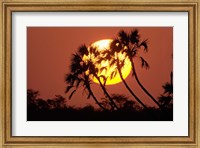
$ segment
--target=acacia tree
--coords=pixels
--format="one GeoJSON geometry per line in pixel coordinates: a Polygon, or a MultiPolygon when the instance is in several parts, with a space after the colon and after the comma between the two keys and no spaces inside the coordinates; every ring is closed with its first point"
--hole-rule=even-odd
{"type": "Polygon", "coordinates": [[[140,81],[136,72],[136,70],[134,62],[135,58],[139,58],[140,59],[142,68],[148,69],[150,68],[148,63],[143,57],[139,55],[139,51],[143,50],[144,52],[148,52],[148,47],[147,40],[145,40],[141,41],[140,38],[138,31],[139,30],[134,30],[129,34],[128,35],[125,31],[121,30],[118,34],[118,38],[113,40],[110,47],[111,51],[111,55],[112,53],[113,55],[117,52],[125,53],[125,56],[130,60],[132,68],[132,77],[133,75],[139,85],[142,89],[154,102],[157,105],[161,108],[161,106],[158,102],[149,92],[143,85],[140,81]]]}
{"type": "Polygon", "coordinates": [[[62,109],[67,108],[66,104],[66,100],[63,96],[59,95],[55,95],[55,98],[49,99],[48,98],[47,103],[49,107],[49,109],[62,109]]]}
{"type": "Polygon", "coordinates": [[[90,77],[90,73],[87,73],[88,69],[89,69],[89,65],[83,60],[84,55],[88,56],[89,54],[87,47],[85,45],[81,45],[83,46],[79,47],[78,53],[74,54],[73,53],[73,57],[71,61],[70,72],[70,74],[67,74],[65,78],[65,82],[67,83],[67,87],[65,92],[67,93],[71,90],[72,90],[70,96],[69,94],[69,99],[71,99],[71,98],[76,91],[80,86],[82,86],[84,87],[84,91],[87,91],[88,95],[87,98],[88,98],[92,97],[98,106],[102,109],[106,111],[108,110],[97,100],[97,99],[92,90],[90,86],[91,85],[91,81],[89,77],[90,77]]]}

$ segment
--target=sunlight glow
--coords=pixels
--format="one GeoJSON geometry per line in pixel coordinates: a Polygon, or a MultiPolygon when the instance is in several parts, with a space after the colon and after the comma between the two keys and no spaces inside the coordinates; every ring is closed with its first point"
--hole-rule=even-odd
{"type": "MultiPolygon", "coordinates": [[[[112,73],[115,69],[117,67],[116,64],[114,66],[110,67],[109,64],[109,60],[105,60],[100,63],[94,65],[99,69],[103,68],[101,67],[106,67],[107,69],[108,70],[99,71],[97,75],[99,76],[102,75],[106,77],[107,78],[106,83],[106,85],[111,85],[116,84],[121,82],[121,79],[119,74],[117,70],[116,71],[116,76],[111,79],[111,75],[112,73]]],[[[110,43],[112,42],[112,39],[105,39],[94,42],[91,46],[92,47],[96,47],[98,51],[102,51],[109,50],[110,43]]],[[[131,68],[131,63],[128,58],[125,58],[125,54],[118,54],[119,59],[124,59],[125,59],[125,62],[124,66],[122,68],[122,74],[124,79],[130,74],[131,68]]],[[[89,54],[85,59],[89,58],[93,60],[95,62],[99,59],[94,56],[94,55],[89,54]]],[[[97,79],[93,77],[90,78],[96,83],[99,83],[97,79]]],[[[104,79],[102,78],[100,78],[101,82],[104,83],[104,79]]],[[[90,50],[90,48],[87,49],[90,50]]],[[[102,57],[104,56],[103,54],[102,57]]]]}

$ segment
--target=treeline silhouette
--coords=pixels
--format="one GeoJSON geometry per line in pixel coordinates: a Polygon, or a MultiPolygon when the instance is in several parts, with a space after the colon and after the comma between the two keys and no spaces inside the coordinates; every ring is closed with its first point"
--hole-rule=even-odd
{"type": "MultiPolygon", "coordinates": [[[[140,81],[135,64],[135,61],[139,59],[142,68],[148,69],[151,67],[142,55],[141,52],[146,53],[149,51],[147,39],[141,39],[138,29],[133,29],[130,33],[120,30],[117,36],[110,44],[109,49],[99,51],[97,46],[87,46],[84,44],[79,47],[77,51],[72,56],[69,74],[65,75],[66,89],[65,93],[69,94],[69,99],[71,99],[76,91],[81,87],[86,94],[87,92],[87,99],[92,98],[98,106],[98,110],[92,106],[88,105],[81,108],[76,108],[68,106],[65,98],[57,94],[54,98],[45,100],[38,97],[39,92],[28,89],[28,112],[27,116],[28,120],[75,120],[88,121],[86,120],[95,121],[125,121],[123,120],[132,121],[169,121],[173,120],[173,77],[171,71],[171,81],[162,86],[164,90],[163,94],[157,99],[150,93],[140,81]],[[150,107],[143,102],[141,98],[138,97],[134,89],[130,87],[123,76],[123,68],[125,64],[125,60],[128,60],[131,64],[133,78],[148,97],[150,99],[155,103],[156,107],[150,107]],[[127,98],[124,94],[110,94],[105,86],[108,79],[113,79],[118,73],[122,82],[122,83],[131,95],[131,98],[127,98]],[[90,78],[95,78],[98,82],[104,96],[104,98],[97,98],[92,89],[91,85],[93,82],[90,78]],[[102,74],[103,71],[107,73],[109,67],[115,67],[108,77],[102,74]],[[108,62],[109,66],[102,66],[104,62],[108,62]],[[121,54],[125,58],[119,58],[121,54]]],[[[75,98],[79,100],[84,98],[75,98]]]]}
{"type": "MultiPolygon", "coordinates": [[[[30,121],[173,121],[173,106],[172,87],[171,83],[167,83],[163,85],[164,93],[159,97],[159,101],[162,106],[162,110],[158,108],[153,107],[149,107],[148,110],[143,108],[136,102],[131,100],[127,97],[125,95],[113,94],[111,96],[112,99],[118,107],[119,109],[113,111],[111,106],[109,100],[105,98],[102,98],[100,103],[108,110],[104,110],[101,108],[95,108],[91,105],[87,105],[79,108],[74,107],[67,104],[67,99],[60,95],[55,95],[55,98],[49,99],[39,98],[39,92],[31,89],[27,89],[27,120],[30,121]]],[[[81,97],[76,99],[82,99],[81,97]]]]}

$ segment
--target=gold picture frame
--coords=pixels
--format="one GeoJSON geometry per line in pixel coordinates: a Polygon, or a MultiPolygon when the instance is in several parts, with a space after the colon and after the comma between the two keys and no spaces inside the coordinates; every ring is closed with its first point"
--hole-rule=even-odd
{"type": "Polygon", "coordinates": [[[199,10],[200,0],[184,0],[180,1],[176,0],[140,0],[142,1],[130,0],[119,1],[111,0],[108,1],[104,0],[100,1],[90,0],[30,0],[0,0],[0,19],[1,17],[0,26],[0,58],[1,72],[0,76],[1,82],[0,101],[0,114],[1,118],[0,123],[0,129],[1,133],[0,142],[0,147],[42,147],[46,146],[51,147],[145,147],[143,148],[152,147],[189,147],[194,148],[200,147],[200,128],[198,115],[200,115],[199,96],[199,68],[198,68],[200,60],[199,56],[200,36],[200,24],[198,19],[200,15],[200,8],[199,10]],[[189,18],[189,136],[181,137],[108,137],[17,137],[12,136],[11,131],[12,116],[11,107],[12,104],[11,99],[11,51],[12,46],[11,41],[11,36],[12,12],[17,12],[19,11],[25,12],[28,11],[40,12],[49,11],[58,12],[67,11],[88,11],[86,12],[95,11],[136,11],[140,12],[145,11],[158,12],[162,11],[167,12],[188,12],[189,18]]]}

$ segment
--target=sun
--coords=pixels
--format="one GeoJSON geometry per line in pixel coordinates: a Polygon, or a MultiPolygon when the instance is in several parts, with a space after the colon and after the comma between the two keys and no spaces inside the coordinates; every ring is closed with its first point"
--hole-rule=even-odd
{"type": "MultiPolygon", "coordinates": [[[[99,69],[103,68],[101,67],[105,67],[108,69],[101,72],[99,71],[97,75],[99,76],[102,75],[106,77],[107,78],[106,83],[106,85],[113,85],[121,82],[122,81],[118,72],[116,70],[116,76],[111,79],[111,75],[114,70],[116,67],[116,65],[115,65],[111,67],[109,65],[109,60],[104,60],[99,64],[95,64],[95,66],[99,69]]],[[[104,39],[95,42],[91,44],[91,47],[96,47],[97,50],[100,51],[110,50],[110,43],[114,40],[110,39],[104,39]]],[[[130,74],[131,70],[131,63],[128,58],[125,57],[125,54],[120,54],[118,55],[120,59],[125,59],[125,63],[123,67],[122,68],[122,74],[124,79],[130,74]]],[[[95,77],[91,77],[91,78],[95,83],[99,83],[97,79],[95,77]]],[[[93,61],[95,61],[98,59],[94,57],[93,56],[93,61]]],[[[104,83],[104,81],[103,79],[99,79],[103,82],[101,83],[104,83]]],[[[83,57],[86,59],[88,57],[83,57]]],[[[87,49],[90,50],[90,48],[87,49]]],[[[87,56],[89,57],[90,55],[87,56]]]]}

